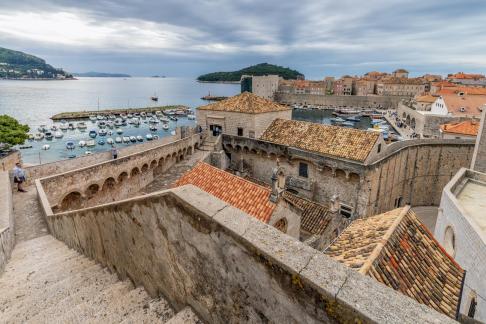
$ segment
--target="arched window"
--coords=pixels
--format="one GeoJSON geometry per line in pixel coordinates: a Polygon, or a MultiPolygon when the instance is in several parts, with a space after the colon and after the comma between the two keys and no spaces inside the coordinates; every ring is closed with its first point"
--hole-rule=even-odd
{"type": "Polygon", "coordinates": [[[467,316],[471,318],[474,318],[476,312],[477,306],[477,296],[476,292],[472,291],[471,291],[469,295],[469,306],[467,307],[468,313],[467,311],[467,316]]]}
{"type": "Polygon", "coordinates": [[[448,226],[445,231],[444,240],[444,247],[447,253],[454,257],[455,251],[455,235],[453,230],[451,226],[448,226]]]}
{"type": "Polygon", "coordinates": [[[282,218],[275,223],[274,227],[284,233],[288,232],[287,231],[288,223],[286,218],[282,218]]]}

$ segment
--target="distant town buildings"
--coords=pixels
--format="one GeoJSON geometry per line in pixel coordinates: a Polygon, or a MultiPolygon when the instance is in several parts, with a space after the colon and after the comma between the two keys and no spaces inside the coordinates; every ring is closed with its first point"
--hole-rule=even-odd
{"type": "Polygon", "coordinates": [[[448,75],[446,80],[451,82],[453,83],[470,86],[478,86],[485,87],[486,85],[486,78],[484,75],[480,74],[469,74],[462,72],[457,73],[448,75]]]}

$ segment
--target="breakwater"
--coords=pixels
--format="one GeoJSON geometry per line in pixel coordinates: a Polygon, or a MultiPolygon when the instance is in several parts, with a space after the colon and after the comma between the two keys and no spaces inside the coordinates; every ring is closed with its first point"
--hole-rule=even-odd
{"type": "Polygon", "coordinates": [[[64,112],[56,114],[50,118],[54,121],[69,120],[88,119],[90,115],[98,115],[107,116],[111,114],[116,115],[123,113],[128,114],[139,113],[143,112],[147,113],[149,112],[154,113],[157,111],[172,109],[181,109],[186,110],[190,108],[182,105],[170,105],[168,106],[149,107],[141,108],[116,108],[100,110],[88,111],[64,112]]]}

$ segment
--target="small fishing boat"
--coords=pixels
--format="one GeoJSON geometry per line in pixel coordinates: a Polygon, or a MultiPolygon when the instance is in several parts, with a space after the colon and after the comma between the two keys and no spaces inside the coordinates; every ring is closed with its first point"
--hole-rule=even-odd
{"type": "Polygon", "coordinates": [[[73,130],[75,129],[75,127],[74,123],[68,123],[68,129],[73,130]]]}
{"type": "Polygon", "coordinates": [[[133,114],[129,113],[127,114],[127,118],[129,118],[129,119],[133,118],[133,114]]]}
{"type": "Polygon", "coordinates": [[[160,139],[159,138],[159,136],[157,135],[153,135],[153,139],[156,140],[160,139]]]}
{"type": "Polygon", "coordinates": [[[96,130],[90,130],[89,132],[89,136],[92,138],[96,138],[97,134],[98,135],[96,130]]]}
{"type": "Polygon", "coordinates": [[[46,144],[42,146],[42,150],[49,150],[50,149],[50,145],[46,144]]]}
{"type": "Polygon", "coordinates": [[[116,137],[115,140],[116,143],[122,143],[122,138],[120,137],[116,137]]]}
{"type": "Polygon", "coordinates": [[[159,120],[153,117],[150,117],[148,121],[150,123],[155,124],[159,123],[159,120]]]}
{"type": "Polygon", "coordinates": [[[68,124],[64,122],[60,124],[59,128],[63,131],[67,130],[68,128],[68,124]]]}
{"type": "Polygon", "coordinates": [[[90,155],[93,153],[90,151],[85,151],[85,155],[90,155]]]}
{"type": "Polygon", "coordinates": [[[130,142],[130,138],[127,136],[123,136],[122,139],[124,143],[129,143],[130,142]]]}
{"type": "Polygon", "coordinates": [[[176,117],[172,116],[168,116],[168,118],[172,121],[178,121],[178,119],[176,117]]]}
{"type": "Polygon", "coordinates": [[[196,118],[194,114],[190,113],[192,114],[188,114],[187,117],[189,120],[195,120],[195,118],[196,118]]]}
{"type": "Polygon", "coordinates": [[[44,132],[48,131],[48,129],[46,125],[41,125],[38,127],[38,131],[42,133],[46,133],[44,132]]]}
{"type": "Polygon", "coordinates": [[[106,143],[110,145],[112,145],[114,142],[115,141],[111,138],[107,138],[106,143]]]}
{"type": "Polygon", "coordinates": [[[45,139],[48,140],[52,140],[54,138],[54,134],[53,136],[52,132],[48,131],[44,133],[45,135],[45,139]]]}
{"type": "Polygon", "coordinates": [[[153,125],[152,124],[149,128],[149,130],[154,132],[157,131],[157,127],[153,125]]]}
{"type": "Polygon", "coordinates": [[[129,138],[131,142],[136,142],[137,140],[135,136],[130,136],[129,138]]]}
{"type": "Polygon", "coordinates": [[[74,154],[69,154],[68,157],[69,159],[76,158],[76,155],[74,154]]]}
{"type": "Polygon", "coordinates": [[[116,131],[117,134],[122,134],[123,132],[124,131],[120,128],[119,127],[116,131]]]}
{"type": "Polygon", "coordinates": [[[42,140],[44,138],[44,134],[42,133],[37,133],[34,135],[34,139],[37,140],[42,140]]]}
{"type": "Polygon", "coordinates": [[[63,133],[59,131],[57,131],[56,133],[55,131],[54,137],[57,138],[62,138],[63,137],[63,133]]]}
{"type": "Polygon", "coordinates": [[[96,144],[97,143],[93,140],[90,140],[86,142],[86,146],[91,147],[95,146],[96,144]]]}
{"type": "Polygon", "coordinates": [[[346,127],[354,127],[355,125],[355,123],[350,121],[346,121],[342,123],[341,122],[341,126],[346,127]]]}
{"type": "Polygon", "coordinates": [[[330,119],[331,123],[336,124],[340,124],[346,121],[342,118],[338,117],[335,118],[332,118],[330,119]]]}
{"type": "Polygon", "coordinates": [[[117,117],[113,114],[110,114],[108,117],[109,120],[115,120],[116,118],[117,117]]]}
{"type": "Polygon", "coordinates": [[[123,124],[123,120],[121,118],[117,118],[114,123],[115,126],[118,127],[122,126],[123,124]]]}
{"type": "Polygon", "coordinates": [[[162,125],[162,129],[165,130],[169,130],[169,125],[165,123],[162,125]]]}
{"type": "Polygon", "coordinates": [[[99,139],[98,142],[99,145],[104,145],[105,143],[106,142],[102,139],[99,139]]]}
{"type": "Polygon", "coordinates": [[[115,128],[114,127],[114,122],[110,120],[111,121],[108,121],[106,122],[106,126],[111,129],[115,128]]]}
{"type": "Polygon", "coordinates": [[[104,129],[100,129],[98,133],[99,136],[105,136],[107,135],[107,131],[104,129]]]}
{"type": "Polygon", "coordinates": [[[168,123],[170,121],[168,117],[164,116],[162,116],[161,118],[160,116],[160,121],[166,123],[168,123]]]}
{"type": "Polygon", "coordinates": [[[76,124],[76,126],[78,129],[83,130],[87,129],[87,127],[86,123],[82,122],[80,122],[76,124]]]}
{"type": "Polygon", "coordinates": [[[80,141],[79,141],[78,145],[81,147],[85,147],[86,145],[86,141],[82,140],[80,141]]]}
{"type": "Polygon", "coordinates": [[[90,115],[89,118],[92,122],[96,122],[97,121],[97,117],[94,115],[90,115]]]}
{"type": "Polygon", "coordinates": [[[140,115],[142,118],[146,118],[147,116],[148,115],[144,112],[141,112],[140,115]]]}
{"type": "Polygon", "coordinates": [[[143,142],[143,137],[139,135],[136,137],[137,141],[142,142],[143,142]]]}
{"type": "Polygon", "coordinates": [[[52,125],[50,129],[52,130],[50,131],[54,131],[54,132],[58,130],[58,127],[56,125],[52,125]]]}
{"type": "Polygon", "coordinates": [[[34,140],[35,136],[34,135],[29,133],[28,135],[28,139],[29,141],[34,140]]]}
{"type": "Polygon", "coordinates": [[[75,145],[74,141],[70,140],[69,139],[66,143],[66,149],[70,150],[74,150],[75,149],[75,145]]]}
{"type": "Polygon", "coordinates": [[[102,115],[98,115],[96,116],[97,120],[103,120],[106,118],[102,115]]]}
{"type": "Polygon", "coordinates": [[[98,122],[97,124],[100,129],[106,128],[106,122],[104,121],[98,121],[98,122]]]}
{"type": "Polygon", "coordinates": [[[357,116],[351,116],[346,118],[347,121],[355,122],[359,122],[361,120],[361,116],[359,115],[355,115],[357,116]]]}
{"type": "Polygon", "coordinates": [[[149,141],[153,140],[153,136],[150,134],[146,134],[146,139],[149,141]]]}
{"type": "Polygon", "coordinates": [[[26,146],[21,146],[18,148],[23,149],[29,149],[33,147],[32,145],[24,145],[26,146]]]}

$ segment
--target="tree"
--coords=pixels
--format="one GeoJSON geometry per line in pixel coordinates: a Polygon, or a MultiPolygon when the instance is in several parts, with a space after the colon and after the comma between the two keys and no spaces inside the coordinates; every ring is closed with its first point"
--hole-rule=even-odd
{"type": "Polygon", "coordinates": [[[4,144],[14,145],[23,144],[28,137],[29,126],[20,124],[16,119],[11,117],[7,115],[0,115],[0,143],[6,143],[4,144]]]}

